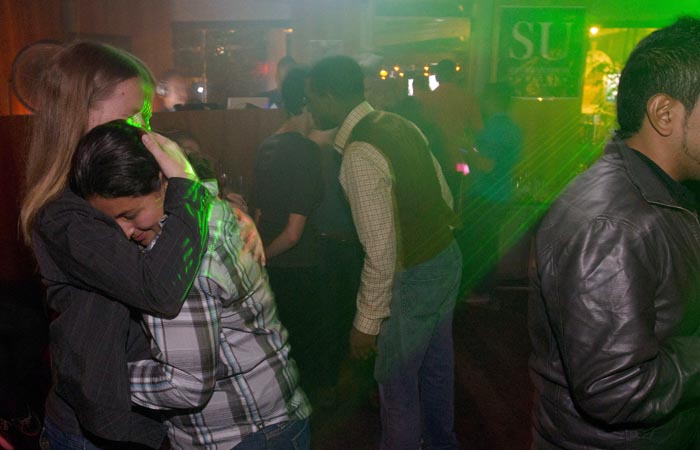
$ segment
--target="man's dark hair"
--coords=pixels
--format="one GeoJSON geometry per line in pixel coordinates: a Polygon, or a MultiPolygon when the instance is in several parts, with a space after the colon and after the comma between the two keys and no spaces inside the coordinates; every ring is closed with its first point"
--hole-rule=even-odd
{"type": "Polygon", "coordinates": [[[70,188],[78,195],[87,199],[96,196],[111,198],[139,196],[147,195],[160,189],[160,168],[155,158],[140,140],[144,131],[121,120],[116,120],[94,128],[79,141],[72,162],[69,178],[70,188]]]}
{"type": "Polygon", "coordinates": [[[436,78],[438,82],[451,82],[455,80],[457,75],[456,66],[455,62],[449,59],[443,59],[436,65],[434,71],[436,78]]]}
{"type": "Polygon", "coordinates": [[[700,19],[685,16],[672,25],[658,30],[643,39],[631,53],[621,75],[618,89],[617,106],[618,121],[620,126],[618,133],[621,138],[629,138],[640,130],[646,111],[646,104],[651,97],[660,93],[664,93],[684,104],[687,115],[694,108],[700,96],[700,19]]]}
{"type": "Polygon", "coordinates": [[[281,93],[284,107],[289,114],[293,116],[301,114],[306,103],[305,92],[304,93],[306,78],[308,74],[308,69],[301,67],[295,67],[288,72],[281,86],[281,93]]]}
{"type": "Polygon", "coordinates": [[[293,67],[297,65],[297,63],[292,56],[286,55],[279,59],[279,60],[277,64],[277,69],[279,70],[280,68],[287,69],[291,67],[293,67]]]}
{"type": "Polygon", "coordinates": [[[321,60],[313,66],[309,73],[309,85],[313,91],[319,94],[329,94],[342,100],[353,100],[359,98],[364,98],[364,76],[360,66],[354,59],[346,56],[339,55],[325,58],[321,60]]]}

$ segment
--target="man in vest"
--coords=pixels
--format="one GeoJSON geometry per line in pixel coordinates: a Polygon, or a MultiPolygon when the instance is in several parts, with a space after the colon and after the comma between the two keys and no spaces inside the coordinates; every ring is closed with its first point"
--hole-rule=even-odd
{"type": "Polygon", "coordinates": [[[454,393],[454,363],[452,333],[452,315],[461,276],[461,255],[450,230],[457,220],[451,209],[452,198],[441,171],[423,135],[414,124],[394,114],[374,110],[364,99],[363,73],[356,61],[344,56],[335,56],[321,60],[311,70],[307,84],[308,107],[321,130],[339,127],[334,146],[343,156],[339,179],[349,201],[358,235],[366,253],[357,300],[357,309],[350,335],[351,355],[357,358],[367,358],[376,352],[375,377],[381,390],[382,450],[418,449],[423,441],[428,449],[458,449],[453,427],[454,393]]]}

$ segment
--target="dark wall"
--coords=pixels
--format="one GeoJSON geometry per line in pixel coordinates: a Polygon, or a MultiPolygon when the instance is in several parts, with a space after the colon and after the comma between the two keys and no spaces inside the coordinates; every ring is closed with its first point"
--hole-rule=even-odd
{"type": "Polygon", "coordinates": [[[30,251],[23,243],[19,235],[18,222],[21,193],[21,183],[24,166],[24,156],[26,152],[30,128],[30,116],[13,116],[9,117],[0,117],[0,200],[0,272],[0,282],[26,280],[31,279],[35,273],[30,251]]]}
{"type": "Polygon", "coordinates": [[[117,1],[107,0],[0,0],[0,87],[0,115],[29,113],[7,89],[12,63],[18,53],[26,46],[36,41],[49,39],[69,42],[75,39],[88,39],[101,41],[124,48],[142,59],[156,75],[172,68],[172,23],[169,0],[121,0],[117,1]]]}

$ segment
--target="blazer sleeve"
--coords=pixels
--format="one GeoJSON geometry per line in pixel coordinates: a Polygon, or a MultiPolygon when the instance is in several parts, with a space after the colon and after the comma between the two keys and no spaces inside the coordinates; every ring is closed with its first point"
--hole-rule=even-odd
{"type": "Polygon", "coordinates": [[[48,205],[42,212],[34,234],[34,248],[42,269],[42,275],[49,283],[74,285],[83,289],[93,291],[131,307],[156,315],[175,317],[196,275],[207,240],[207,219],[211,203],[210,194],[200,183],[181,178],[170,178],[163,207],[169,218],[159,237],[158,243],[151,251],[145,252],[127,238],[114,220],[100,213],[82,199],[68,191],[61,199],[48,205]]]}

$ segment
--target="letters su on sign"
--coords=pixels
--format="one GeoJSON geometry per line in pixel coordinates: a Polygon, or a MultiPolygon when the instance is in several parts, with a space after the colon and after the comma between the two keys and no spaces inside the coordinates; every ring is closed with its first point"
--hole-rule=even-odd
{"type": "Polygon", "coordinates": [[[509,57],[516,60],[525,60],[529,59],[534,55],[536,50],[539,50],[539,55],[543,58],[550,61],[555,61],[564,59],[568,56],[571,39],[572,29],[575,23],[569,22],[564,23],[566,34],[565,45],[561,46],[557,45],[557,51],[551,52],[551,39],[553,22],[535,22],[519,21],[513,25],[511,32],[512,38],[523,46],[517,51],[512,45],[509,50],[509,57]],[[536,26],[540,29],[539,38],[539,46],[537,46],[536,37],[536,26]]]}

